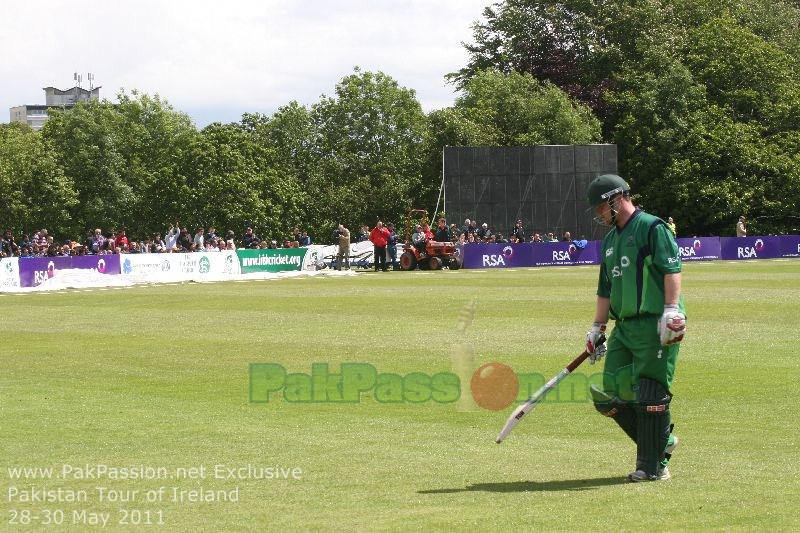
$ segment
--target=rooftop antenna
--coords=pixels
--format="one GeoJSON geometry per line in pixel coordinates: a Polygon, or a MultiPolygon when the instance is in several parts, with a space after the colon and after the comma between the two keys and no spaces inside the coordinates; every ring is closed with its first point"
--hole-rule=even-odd
{"type": "Polygon", "coordinates": [[[90,72],[90,73],[87,74],[87,78],[89,81],[89,89],[90,93],[93,89],[95,87],[93,86],[94,74],[90,72]]]}
{"type": "Polygon", "coordinates": [[[73,78],[77,83],[77,87],[80,88],[81,88],[82,80],[82,74],[77,74],[79,73],[75,72],[73,78]]]}

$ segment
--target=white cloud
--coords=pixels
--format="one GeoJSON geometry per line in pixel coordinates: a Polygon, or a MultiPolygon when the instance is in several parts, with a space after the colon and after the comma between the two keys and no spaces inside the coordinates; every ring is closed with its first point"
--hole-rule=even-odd
{"type": "Polygon", "coordinates": [[[294,99],[306,105],[317,101],[322,93],[332,94],[336,84],[357,65],[364,70],[380,70],[397,79],[400,84],[415,90],[426,111],[452,105],[454,88],[444,82],[444,75],[465,65],[468,56],[461,43],[472,39],[471,23],[479,19],[489,0],[332,0],[278,1],[230,0],[226,2],[202,0],[117,0],[105,2],[82,0],[47,0],[37,3],[6,0],[0,20],[0,46],[5,60],[0,63],[0,118],[7,122],[9,106],[44,102],[42,87],[51,85],[63,89],[73,86],[72,72],[93,72],[103,98],[113,99],[121,87],[163,96],[175,107],[194,116],[200,126],[212,120],[233,121],[244,111],[270,112],[294,99]]]}

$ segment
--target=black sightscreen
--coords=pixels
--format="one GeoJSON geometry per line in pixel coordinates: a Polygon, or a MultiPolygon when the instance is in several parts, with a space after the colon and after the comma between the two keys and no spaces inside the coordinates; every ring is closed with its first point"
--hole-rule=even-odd
{"type": "Polygon", "coordinates": [[[527,235],[552,232],[560,239],[565,231],[571,232],[573,239],[600,239],[608,229],[593,223],[593,216],[585,197],[586,189],[593,178],[604,173],[617,173],[617,145],[597,145],[558,145],[515,147],[444,147],[445,211],[449,222],[461,226],[465,219],[477,220],[478,225],[486,222],[493,233],[502,233],[506,237],[517,219],[523,220],[527,235]]]}

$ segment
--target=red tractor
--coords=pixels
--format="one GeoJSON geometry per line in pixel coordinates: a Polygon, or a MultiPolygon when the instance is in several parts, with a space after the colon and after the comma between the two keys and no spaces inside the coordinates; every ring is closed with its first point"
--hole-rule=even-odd
{"type": "Polygon", "coordinates": [[[421,270],[439,270],[446,266],[451,270],[456,270],[462,267],[462,259],[456,255],[457,251],[455,244],[451,242],[439,242],[425,238],[421,238],[415,242],[412,238],[412,215],[422,213],[421,225],[427,225],[427,211],[423,209],[413,209],[409,212],[406,221],[405,250],[399,260],[401,270],[407,271],[414,270],[418,265],[421,270]]]}

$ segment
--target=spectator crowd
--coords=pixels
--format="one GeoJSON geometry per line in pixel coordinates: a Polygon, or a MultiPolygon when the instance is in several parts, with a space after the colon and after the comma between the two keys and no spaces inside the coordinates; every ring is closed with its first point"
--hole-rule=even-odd
{"type": "MultiPolygon", "coordinates": [[[[46,228],[32,234],[25,233],[18,237],[8,228],[0,237],[0,257],[27,257],[138,253],[171,253],[204,252],[244,249],[267,249],[304,247],[312,244],[312,239],[308,232],[295,227],[288,238],[281,241],[259,237],[251,227],[246,228],[241,238],[237,238],[233,230],[218,233],[215,227],[198,227],[192,232],[177,221],[169,225],[164,233],[156,232],[143,238],[130,238],[124,230],[103,231],[100,227],[87,232],[83,242],[69,239],[56,241],[46,228]]],[[[486,222],[478,225],[477,221],[466,219],[463,225],[447,224],[443,217],[436,228],[432,229],[426,224],[421,225],[426,239],[466,244],[475,243],[507,243],[572,241],[571,235],[566,231],[560,239],[552,233],[527,233],[521,219],[517,221],[507,234],[493,231],[486,222]]],[[[396,243],[401,241],[395,231],[394,224],[387,223],[380,234],[387,233],[386,242],[380,241],[381,246],[388,247],[389,259],[394,265],[396,261],[396,243]]],[[[355,242],[369,241],[375,230],[365,223],[350,234],[355,242]]],[[[333,242],[340,244],[340,235],[338,229],[333,232],[333,242]]]]}
{"type": "Polygon", "coordinates": [[[87,232],[84,241],[70,240],[58,241],[44,228],[32,234],[24,233],[18,239],[9,228],[0,237],[0,257],[43,257],[133,253],[174,253],[222,251],[240,248],[257,249],[280,248],[294,248],[311,245],[312,240],[307,231],[294,228],[290,237],[279,243],[275,240],[260,238],[249,226],[241,239],[237,239],[233,231],[229,230],[222,234],[217,232],[215,227],[197,227],[192,234],[187,227],[181,227],[177,221],[168,227],[164,233],[156,232],[141,239],[130,239],[125,230],[103,231],[100,227],[87,232]]]}

